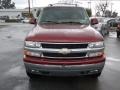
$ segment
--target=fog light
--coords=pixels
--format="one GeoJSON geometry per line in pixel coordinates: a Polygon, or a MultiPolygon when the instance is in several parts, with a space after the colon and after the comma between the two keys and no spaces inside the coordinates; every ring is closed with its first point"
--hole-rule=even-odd
{"type": "Polygon", "coordinates": [[[41,57],[41,52],[37,53],[39,52],[34,52],[26,51],[25,49],[24,54],[30,56],[41,57]]]}
{"type": "Polygon", "coordinates": [[[93,52],[88,54],[89,57],[93,57],[100,56],[104,54],[103,52],[93,52]]]}

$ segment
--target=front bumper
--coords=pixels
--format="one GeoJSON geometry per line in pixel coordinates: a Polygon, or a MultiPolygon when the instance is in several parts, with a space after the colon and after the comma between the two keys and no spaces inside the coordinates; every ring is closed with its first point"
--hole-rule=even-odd
{"type": "Polygon", "coordinates": [[[35,64],[27,62],[23,63],[25,64],[26,71],[30,73],[42,75],[47,76],[76,76],[85,75],[89,75],[99,73],[101,72],[104,66],[105,62],[102,62],[94,64],[90,64],[76,65],[51,65],[39,64],[35,64]]]}

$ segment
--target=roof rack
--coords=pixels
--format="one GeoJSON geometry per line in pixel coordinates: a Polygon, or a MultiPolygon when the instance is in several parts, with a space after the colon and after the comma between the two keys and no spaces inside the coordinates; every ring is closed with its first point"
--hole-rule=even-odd
{"type": "Polygon", "coordinates": [[[65,3],[57,3],[53,4],[51,4],[47,5],[52,7],[53,6],[73,6],[77,7],[78,5],[79,4],[75,4],[65,3]]]}

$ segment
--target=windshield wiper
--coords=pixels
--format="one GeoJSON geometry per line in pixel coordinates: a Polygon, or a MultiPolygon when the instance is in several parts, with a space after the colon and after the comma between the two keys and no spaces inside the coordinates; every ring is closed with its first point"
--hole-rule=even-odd
{"type": "Polygon", "coordinates": [[[63,21],[42,21],[44,22],[40,22],[44,24],[50,23],[59,24],[65,24],[63,23],[70,24],[86,24],[84,23],[71,21],[65,21],[67,22],[63,21]]]}
{"type": "Polygon", "coordinates": [[[84,24],[84,23],[71,21],[66,21],[68,22],[59,22],[62,23],[66,23],[77,24],[84,24]]]}
{"type": "Polygon", "coordinates": [[[59,24],[59,22],[55,21],[44,21],[40,23],[46,24],[44,23],[52,23],[59,24]]]}

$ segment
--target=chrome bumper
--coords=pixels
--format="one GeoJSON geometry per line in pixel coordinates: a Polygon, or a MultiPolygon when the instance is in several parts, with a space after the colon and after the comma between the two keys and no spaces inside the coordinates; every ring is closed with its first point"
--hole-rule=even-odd
{"type": "Polygon", "coordinates": [[[49,76],[72,76],[87,75],[101,72],[104,66],[105,62],[94,64],[77,65],[49,65],[35,64],[25,62],[25,64],[24,62],[27,72],[28,72],[36,74],[44,75],[49,76]]]}
{"type": "MultiPolygon", "coordinates": [[[[55,53],[61,53],[61,49],[55,49],[41,48],[35,48],[25,47],[25,51],[26,50],[37,52],[42,52],[55,53]]],[[[69,49],[70,53],[78,53],[91,52],[97,52],[105,50],[104,49],[104,47],[100,48],[92,48],[78,49],[69,49]]],[[[66,50],[65,52],[67,52],[66,50]]]]}

